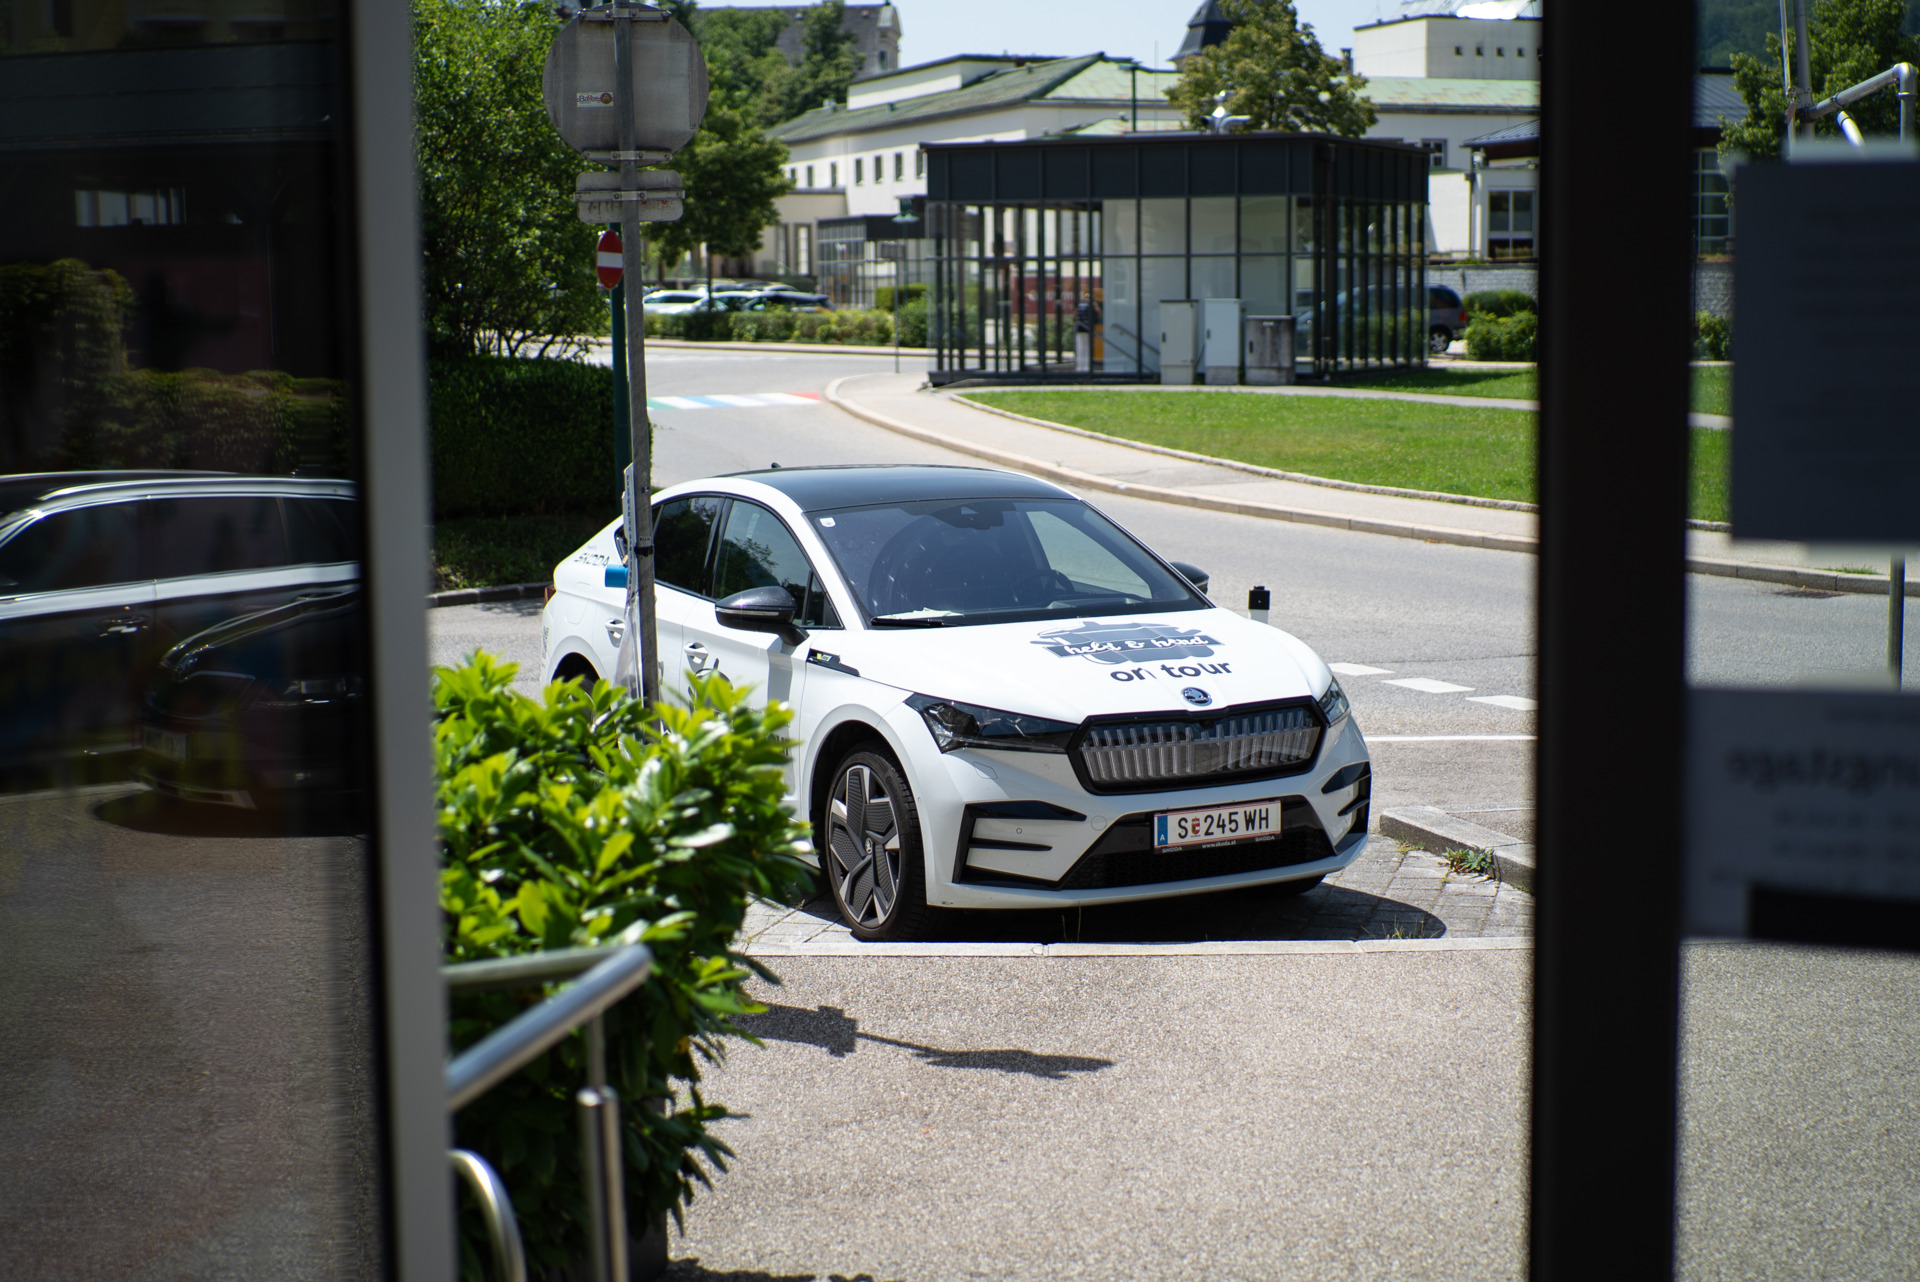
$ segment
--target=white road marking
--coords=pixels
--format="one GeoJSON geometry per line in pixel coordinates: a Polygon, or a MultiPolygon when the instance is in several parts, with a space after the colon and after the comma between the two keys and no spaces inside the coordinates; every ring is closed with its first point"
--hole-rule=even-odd
{"type": "Polygon", "coordinates": [[[690,398],[675,396],[649,397],[650,402],[656,402],[660,405],[672,408],[686,410],[693,410],[707,408],[704,403],[690,398]]]}
{"type": "Polygon", "coordinates": [[[766,404],[783,405],[811,405],[820,403],[817,397],[811,398],[801,395],[789,393],[762,393],[758,395],[759,401],[766,404]]]}
{"type": "Polygon", "coordinates": [[[1366,734],[1367,743],[1434,742],[1504,742],[1535,741],[1539,736],[1532,734],[1441,734],[1429,735],[1407,734],[1403,735],[1385,734],[1366,734]]]}
{"type": "Polygon", "coordinates": [[[1352,663],[1329,663],[1329,669],[1339,675],[1354,676],[1368,676],[1388,674],[1393,670],[1352,663]]]}
{"type": "Polygon", "coordinates": [[[760,407],[768,403],[765,398],[755,395],[709,394],[703,398],[709,402],[718,402],[724,405],[745,408],[755,408],[760,407]]]}
{"type": "Polygon", "coordinates": [[[1411,689],[1419,692],[1432,694],[1465,692],[1473,689],[1473,687],[1449,683],[1429,678],[1416,678],[1390,680],[1383,684],[1411,689]]]}
{"type": "Polygon", "coordinates": [[[1536,711],[1539,705],[1537,701],[1519,696],[1504,695],[1494,696],[1469,696],[1466,701],[1481,703],[1517,711],[1536,711]]]}

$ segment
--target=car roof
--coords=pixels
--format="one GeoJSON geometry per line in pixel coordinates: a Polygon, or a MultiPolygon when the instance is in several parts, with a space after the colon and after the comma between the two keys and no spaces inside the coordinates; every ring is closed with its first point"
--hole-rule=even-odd
{"type": "Polygon", "coordinates": [[[46,505],[139,495],[190,494],[309,494],[354,496],[354,483],[345,479],[254,475],[213,472],[109,470],[105,471],[26,474],[0,477],[0,515],[46,505]]]}
{"type": "Polygon", "coordinates": [[[932,465],[845,465],[833,466],[778,468],[732,474],[728,479],[749,480],[778,491],[803,511],[920,501],[979,499],[1054,499],[1074,497],[1062,488],[1021,474],[985,468],[932,465]]]}

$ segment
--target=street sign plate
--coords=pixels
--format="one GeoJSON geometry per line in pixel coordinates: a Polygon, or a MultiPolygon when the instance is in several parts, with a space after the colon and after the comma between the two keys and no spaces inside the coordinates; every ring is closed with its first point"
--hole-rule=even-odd
{"type": "Polygon", "coordinates": [[[635,188],[622,193],[618,172],[586,172],[577,176],[575,198],[578,215],[583,222],[601,224],[621,221],[624,216],[623,204],[635,205],[638,220],[644,222],[678,221],[684,211],[684,192],[680,175],[668,170],[640,170],[635,173],[635,188]]]}
{"type": "Polygon", "coordinates": [[[620,283],[623,274],[622,241],[617,231],[608,230],[600,236],[597,246],[596,270],[599,283],[603,288],[612,289],[620,283]]]}
{"type": "Polygon", "coordinates": [[[558,32],[547,57],[543,78],[543,98],[550,121],[569,146],[581,152],[611,152],[619,149],[619,115],[614,72],[615,42],[620,32],[632,32],[632,88],[637,129],[636,150],[675,152],[692,138],[704,116],[709,96],[706,61],[684,26],[663,12],[636,5],[634,21],[610,21],[611,5],[580,11],[558,32]]]}

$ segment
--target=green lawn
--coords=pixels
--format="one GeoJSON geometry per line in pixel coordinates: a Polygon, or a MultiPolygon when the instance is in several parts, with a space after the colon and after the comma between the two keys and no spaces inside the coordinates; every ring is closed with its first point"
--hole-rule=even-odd
{"type": "MultiPolygon", "coordinates": [[[[1352,482],[1528,502],[1535,501],[1533,414],[1513,410],[1407,402],[1194,392],[1088,391],[1009,391],[975,393],[972,399],[1017,413],[1133,440],[1279,469],[1352,482]]],[[[1696,519],[1725,520],[1728,434],[1701,429],[1691,432],[1694,446],[1690,512],[1696,519]]]]}
{"type": "Polygon", "coordinates": [[[617,508],[601,513],[590,513],[453,519],[439,522],[433,530],[433,590],[446,590],[534,582],[550,582],[554,566],[620,513],[617,508]]]}
{"type": "MultiPolygon", "coordinates": [[[[1484,370],[1432,367],[1422,370],[1372,377],[1338,380],[1337,386],[1379,390],[1412,391],[1435,394],[1537,400],[1537,377],[1533,370],[1484,370]]],[[[1692,367],[1691,409],[1696,412],[1731,416],[1731,366],[1692,367]]]]}

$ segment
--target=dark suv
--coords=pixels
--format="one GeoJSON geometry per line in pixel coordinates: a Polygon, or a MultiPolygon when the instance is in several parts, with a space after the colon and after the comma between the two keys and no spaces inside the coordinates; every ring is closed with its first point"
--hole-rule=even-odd
{"type": "Polygon", "coordinates": [[[359,524],[355,487],[349,481],[185,473],[93,472],[0,477],[0,683],[0,768],[48,760],[74,751],[113,752],[136,747],[145,690],[170,647],[222,621],[350,587],[359,577],[359,524]]]}
{"type": "Polygon", "coordinates": [[[1444,354],[1455,339],[1464,335],[1469,318],[1461,297],[1451,288],[1443,286],[1429,286],[1429,348],[1432,355],[1444,354]]]}

